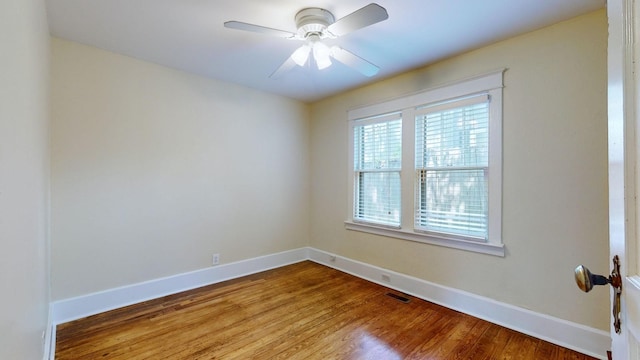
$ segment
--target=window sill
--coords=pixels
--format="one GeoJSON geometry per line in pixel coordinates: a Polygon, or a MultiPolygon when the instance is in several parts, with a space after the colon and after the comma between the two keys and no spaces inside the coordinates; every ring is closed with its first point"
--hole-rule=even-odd
{"type": "Polygon", "coordinates": [[[468,251],[496,256],[505,257],[505,249],[503,244],[495,244],[470,241],[440,237],[405,230],[374,226],[369,224],[358,223],[351,221],[345,221],[345,229],[350,230],[364,232],[384,236],[396,238],[423,243],[441,246],[468,251]]]}

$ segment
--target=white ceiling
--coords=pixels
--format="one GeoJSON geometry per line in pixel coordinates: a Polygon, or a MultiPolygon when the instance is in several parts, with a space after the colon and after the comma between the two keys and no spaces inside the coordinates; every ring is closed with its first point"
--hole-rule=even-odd
{"type": "Polygon", "coordinates": [[[235,20],[295,32],[294,15],[304,7],[318,7],[330,10],[338,20],[373,1],[370,0],[74,0],[47,0],[49,25],[52,35],[211,78],[227,81],[309,102],[346,90],[398,74],[463,52],[602,8],[606,0],[374,0],[388,11],[389,19],[326,42],[330,45],[338,45],[378,65],[382,69],[376,76],[369,78],[337,62],[329,68],[321,71],[314,67],[296,68],[279,79],[272,79],[268,77],[299,46],[300,42],[261,34],[230,29],[223,27],[224,21],[235,20]]]}

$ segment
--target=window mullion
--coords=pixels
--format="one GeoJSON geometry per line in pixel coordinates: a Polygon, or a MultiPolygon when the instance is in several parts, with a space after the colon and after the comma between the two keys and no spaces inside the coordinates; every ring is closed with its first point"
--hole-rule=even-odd
{"type": "Polygon", "coordinates": [[[403,151],[401,178],[401,193],[402,209],[401,228],[409,230],[414,228],[414,218],[415,214],[414,199],[415,147],[415,120],[414,109],[410,108],[402,111],[403,132],[402,137],[402,153],[403,151]]]}

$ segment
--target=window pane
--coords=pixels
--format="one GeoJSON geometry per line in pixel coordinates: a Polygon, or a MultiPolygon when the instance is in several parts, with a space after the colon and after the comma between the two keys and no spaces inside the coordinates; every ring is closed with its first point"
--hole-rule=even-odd
{"type": "Polygon", "coordinates": [[[428,230],[452,234],[457,234],[486,239],[487,233],[488,193],[485,169],[472,170],[432,171],[422,170],[418,172],[419,182],[418,201],[420,205],[416,215],[416,227],[428,230]]]}
{"type": "Polygon", "coordinates": [[[399,170],[401,166],[401,120],[390,121],[359,126],[354,127],[354,170],[371,170],[390,169],[399,170]]]}
{"type": "Polygon", "coordinates": [[[416,118],[416,168],[432,168],[478,166],[488,166],[488,103],[478,104],[421,115],[416,118]]]}
{"type": "Polygon", "coordinates": [[[377,223],[387,225],[400,226],[400,172],[358,172],[355,179],[356,187],[356,194],[354,208],[354,219],[377,223]]]}

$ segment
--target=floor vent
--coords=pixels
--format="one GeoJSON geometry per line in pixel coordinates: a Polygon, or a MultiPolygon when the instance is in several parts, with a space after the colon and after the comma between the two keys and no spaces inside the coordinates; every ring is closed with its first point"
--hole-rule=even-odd
{"type": "Polygon", "coordinates": [[[386,295],[399,301],[405,303],[409,303],[410,301],[410,299],[404,296],[393,293],[387,293],[386,295]]]}

